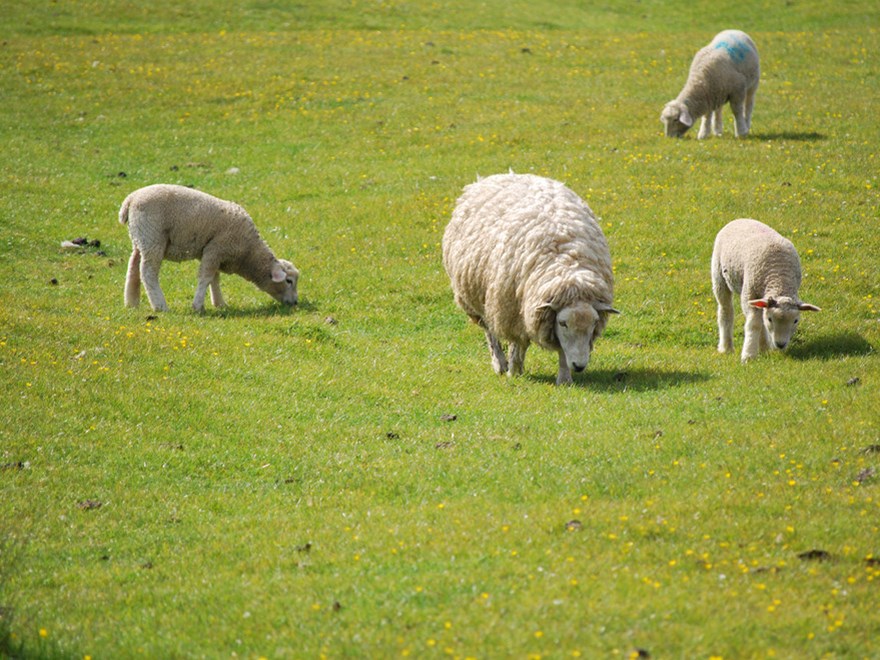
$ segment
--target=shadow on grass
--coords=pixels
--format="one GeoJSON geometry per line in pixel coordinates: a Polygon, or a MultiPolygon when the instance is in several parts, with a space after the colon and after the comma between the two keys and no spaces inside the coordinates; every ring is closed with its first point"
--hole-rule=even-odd
{"type": "Polygon", "coordinates": [[[814,132],[804,132],[782,131],[783,132],[754,134],[754,139],[765,141],[774,141],[783,140],[792,141],[813,142],[825,140],[826,136],[820,133],[814,132]]]}
{"type": "Polygon", "coordinates": [[[832,359],[841,357],[869,355],[875,351],[874,347],[858,333],[841,333],[843,334],[821,336],[806,342],[793,344],[788,351],[789,355],[794,359],[802,360],[815,359],[832,359]]]}
{"type": "MultiPolygon", "coordinates": [[[[625,370],[592,370],[588,369],[582,374],[573,374],[574,381],[573,386],[598,392],[655,391],[709,380],[710,375],[705,373],[671,370],[634,368],[625,370]]],[[[555,383],[555,375],[545,374],[528,374],[524,377],[530,381],[546,383],[555,383]]]]}
{"type": "Polygon", "coordinates": [[[263,318],[277,316],[287,316],[301,312],[313,312],[319,309],[317,305],[311,302],[301,300],[297,305],[289,306],[278,303],[270,303],[262,306],[237,308],[233,307],[227,307],[219,310],[213,309],[206,310],[206,316],[214,316],[220,318],[263,318]]]}

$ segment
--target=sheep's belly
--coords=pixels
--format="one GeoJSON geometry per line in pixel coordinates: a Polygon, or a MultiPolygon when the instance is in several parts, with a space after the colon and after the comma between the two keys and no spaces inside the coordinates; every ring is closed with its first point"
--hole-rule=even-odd
{"type": "Polygon", "coordinates": [[[164,258],[171,261],[184,261],[196,259],[201,259],[204,246],[199,243],[191,242],[183,245],[173,244],[168,246],[164,258]]]}

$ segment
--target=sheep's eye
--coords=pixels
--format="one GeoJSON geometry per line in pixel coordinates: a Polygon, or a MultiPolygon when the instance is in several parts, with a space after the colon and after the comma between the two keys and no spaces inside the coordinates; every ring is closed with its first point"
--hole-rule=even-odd
{"type": "Polygon", "coordinates": [[[797,325],[799,323],[799,319],[797,319],[794,321],[794,325],[797,325]]]}
{"type": "Polygon", "coordinates": [[[565,328],[569,327],[568,326],[566,321],[559,321],[559,323],[560,327],[565,328]]]}
{"type": "Polygon", "coordinates": [[[293,280],[290,278],[286,278],[286,283],[291,285],[293,284],[293,280]]]}

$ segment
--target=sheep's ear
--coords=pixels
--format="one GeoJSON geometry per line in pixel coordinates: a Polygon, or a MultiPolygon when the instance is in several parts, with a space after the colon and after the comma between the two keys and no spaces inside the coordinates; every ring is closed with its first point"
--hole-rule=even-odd
{"type": "Polygon", "coordinates": [[[599,302],[594,305],[594,309],[598,312],[603,312],[613,314],[620,314],[620,311],[614,308],[608,304],[603,302],[599,302]]]}
{"type": "Polygon", "coordinates": [[[273,265],[271,273],[272,281],[276,283],[279,283],[285,280],[287,276],[283,266],[280,262],[276,261],[273,265]]]}
{"type": "Polygon", "coordinates": [[[817,312],[822,310],[814,305],[802,302],[798,303],[798,309],[802,311],[815,311],[817,312]]]}
{"type": "Polygon", "coordinates": [[[679,119],[680,122],[687,127],[692,127],[694,123],[694,120],[687,109],[683,109],[680,114],[679,119]]]}
{"type": "Polygon", "coordinates": [[[772,300],[767,298],[749,300],[749,305],[753,307],[760,308],[764,309],[772,307],[772,300]]]}

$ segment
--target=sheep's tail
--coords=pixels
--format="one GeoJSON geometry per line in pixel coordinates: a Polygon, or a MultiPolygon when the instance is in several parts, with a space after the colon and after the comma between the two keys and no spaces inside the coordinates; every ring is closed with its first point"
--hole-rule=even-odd
{"type": "Polygon", "coordinates": [[[128,221],[129,208],[131,204],[131,196],[129,195],[123,202],[119,212],[119,222],[124,225],[127,225],[128,221]]]}

